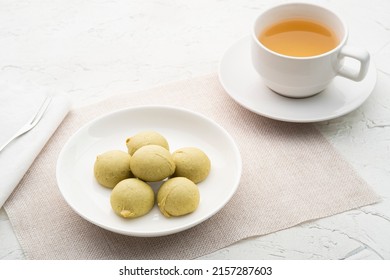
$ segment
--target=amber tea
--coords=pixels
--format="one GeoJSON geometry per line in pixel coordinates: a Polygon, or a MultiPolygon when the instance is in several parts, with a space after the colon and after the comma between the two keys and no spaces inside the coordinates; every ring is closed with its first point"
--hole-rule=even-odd
{"type": "Polygon", "coordinates": [[[264,46],[273,51],[284,55],[298,57],[306,57],[319,55],[327,52],[335,48],[339,42],[337,36],[332,30],[320,23],[312,20],[302,19],[287,19],[270,26],[263,31],[259,36],[259,40],[264,46]]]}

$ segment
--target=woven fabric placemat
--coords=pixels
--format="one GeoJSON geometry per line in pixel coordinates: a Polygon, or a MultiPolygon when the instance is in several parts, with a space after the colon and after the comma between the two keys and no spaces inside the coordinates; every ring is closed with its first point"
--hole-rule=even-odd
{"type": "Polygon", "coordinates": [[[5,205],[6,210],[15,232],[28,259],[192,259],[215,251],[245,238],[266,234],[291,227],[298,224],[377,202],[379,198],[366,183],[314,127],[310,124],[285,123],[264,118],[245,109],[233,101],[224,91],[219,82],[217,75],[213,74],[185,81],[182,81],[140,92],[113,96],[105,101],[71,111],[44,148],[5,205]],[[242,178],[238,190],[226,206],[210,219],[186,231],[162,237],[145,238],[125,236],[105,230],[83,219],[70,208],[61,195],[56,182],[56,162],[60,151],[65,143],[77,129],[94,118],[116,110],[138,105],[168,105],[181,107],[198,112],[214,120],[227,130],[237,143],[243,162],[242,178]]]}

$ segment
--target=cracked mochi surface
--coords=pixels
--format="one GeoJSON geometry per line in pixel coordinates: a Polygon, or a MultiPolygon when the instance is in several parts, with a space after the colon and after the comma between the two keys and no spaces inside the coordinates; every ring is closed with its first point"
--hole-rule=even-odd
{"type": "Polygon", "coordinates": [[[157,132],[153,131],[144,131],[138,133],[133,136],[126,139],[126,145],[128,149],[128,154],[132,155],[140,148],[147,145],[158,145],[163,147],[168,150],[169,150],[169,145],[167,141],[164,136],[163,136],[157,132]]]}
{"type": "Polygon", "coordinates": [[[154,192],[150,185],[138,179],[130,178],[131,179],[126,179],[118,183],[114,188],[111,193],[110,200],[111,206],[114,212],[121,217],[130,219],[139,217],[144,215],[148,213],[153,208],[154,204],[154,192]]]}
{"type": "Polygon", "coordinates": [[[94,166],[94,175],[99,184],[105,187],[110,188],[114,188],[116,184],[123,180],[128,178],[133,177],[130,168],[130,160],[131,156],[127,153],[123,151],[117,150],[112,150],[97,156],[94,166]]]}
{"type": "Polygon", "coordinates": [[[173,177],[185,177],[189,179],[195,183],[198,183],[206,179],[209,174],[211,166],[210,160],[206,154],[201,150],[197,148],[193,147],[185,147],[175,151],[172,155],[175,163],[176,167],[173,177]]]}
{"type": "Polygon", "coordinates": [[[148,145],[142,147],[135,152],[131,158],[130,163],[130,167],[134,176],[142,180],[150,182],[154,182],[162,180],[170,176],[174,173],[175,169],[175,164],[173,160],[172,156],[168,150],[158,145],[148,145]]]}
{"type": "Polygon", "coordinates": [[[176,177],[168,180],[162,184],[158,191],[157,198],[157,203],[160,210],[163,215],[167,217],[178,216],[182,216],[194,212],[198,208],[200,197],[198,186],[190,180],[184,177],[176,177]]]}

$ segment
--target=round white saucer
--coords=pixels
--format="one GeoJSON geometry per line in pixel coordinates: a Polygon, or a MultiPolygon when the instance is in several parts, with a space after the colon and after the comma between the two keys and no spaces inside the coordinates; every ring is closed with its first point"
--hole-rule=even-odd
{"type": "Polygon", "coordinates": [[[308,98],[296,99],[280,96],[266,87],[252,65],[250,51],[250,37],[247,36],[234,43],[226,52],[222,58],[219,68],[219,78],[222,85],[228,94],[238,103],[249,110],[266,117],[278,120],[292,122],[314,122],[332,119],[348,113],[359,107],[370,95],[376,83],[376,69],[371,61],[368,72],[364,80],[360,82],[356,82],[340,77],[336,77],[327,89],[316,95],[308,98]]]}

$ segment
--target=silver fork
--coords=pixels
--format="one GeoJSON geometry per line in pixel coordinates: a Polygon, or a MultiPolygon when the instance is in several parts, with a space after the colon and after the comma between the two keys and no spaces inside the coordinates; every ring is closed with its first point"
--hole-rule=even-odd
{"type": "Polygon", "coordinates": [[[52,98],[48,96],[44,101],[43,103],[35,115],[23,126],[18,130],[16,134],[11,137],[7,142],[0,147],[0,152],[10,143],[17,138],[22,135],[29,131],[36,126],[39,121],[40,121],[48,107],[50,103],[52,98]]]}

